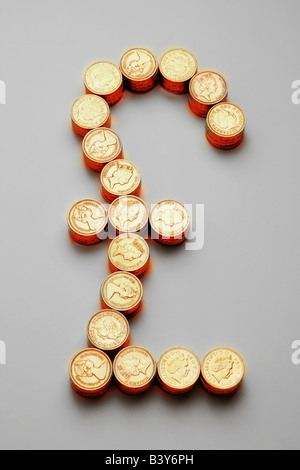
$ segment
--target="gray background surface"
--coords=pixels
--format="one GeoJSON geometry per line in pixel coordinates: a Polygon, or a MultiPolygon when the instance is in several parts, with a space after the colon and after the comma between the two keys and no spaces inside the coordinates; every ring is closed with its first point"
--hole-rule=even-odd
{"type": "Polygon", "coordinates": [[[300,337],[299,302],[300,219],[299,214],[299,127],[300,107],[291,103],[291,82],[299,78],[299,1],[259,0],[163,1],[53,1],[2,1],[0,5],[0,78],[7,83],[7,104],[0,106],[1,274],[0,337],[7,345],[7,364],[0,367],[0,448],[7,449],[276,449],[299,448],[300,413],[299,408],[300,367],[291,363],[291,343],[300,337]],[[159,57],[167,48],[184,47],[194,53],[201,68],[213,68],[224,74],[229,84],[229,98],[244,109],[247,116],[246,141],[240,149],[225,153],[214,149],[206,143],[203,120],[194,117],[187,108],[187,97],[169,95],[158,87],[148,95],[136,96],[126,92],[122,101],[112,109],[112,127],[121,137],[127,158],[138,164],[143,180],[143,196],[149,205],[168,197],[190,204],[205,203],[205,247],[200,251],[186,251],[183,246],[172,249],[151,245],[152,270],[144,279],[145,297],[143,313],[131,322],[132,342],[150,349],[157,360],[168,347],[180,345],[190,348],[201,358],[215,346],[229,346],[240,351],[246,362],[247,372],[242,390],[230,399],[213,398],[198,387],[189,396],[173,397],[161,392],[157,386],[144,396],[130,397],[113,388],[100,400],[91,402],[78,398],[68,384],[68,364],[74,353],[86,346],[86,324],[99,307],[99,288],[108,273],[106,243],[91,249],[77,247],[68,240],[66,214],[71,204],[83,197],[100,198],[98,176],[84,168],[79,139],[71,132],[69,115],[71,104],[83,91],[83,76],[86,66],[97,60],[107,60],[117,63],[125,50],[135,46],[148,47],[159,57]]]}

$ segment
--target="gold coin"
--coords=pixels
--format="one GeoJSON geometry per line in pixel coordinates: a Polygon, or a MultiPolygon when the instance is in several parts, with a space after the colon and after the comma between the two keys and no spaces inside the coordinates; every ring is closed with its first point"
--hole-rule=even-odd
{"type": "Polygon", "coordinates": [[[193,113],[204,118],[212,106],[225,100],[227,96],[228,92],[227,84],[223,76],[216,72],[212,71],[201,71],[192,78],[189,84],[189,90],[190,94],[189,99],[189,106],[193,113]]]}
{"type": "Polygon", "coordinates": [[[114,200],[110,206],[108,214],[110,225],[110,231],[112,231],[114,236],[120,233],[131,233],[140,232],[144,233],[148,227],[148,222],[149,212],[147,207],[143,200],[134,196],[123,196],[114,200]]]}
{"type": "Polygon", "coordinates": [[[233,393],[240,384],[244,376],[245,368],[243,360],[239,354],[230,348],[215,348],[207,353],[205,357],[203,358],[201,366],[201,375],[204,386],[213,393],[222,394],[233,393]]]}
{"type": "Polygon", "coordinates": [[[155,205],[151,211],[149,219],[152,231],[151,237],[164,244],[175,244],[180,243],[185,240],[190,222],[190,217],[188,212],[184,205],[174,200],[163,200],[155,205]]]}
{"type": "Polygon", "coordinates": [[[108,221],[108,216],[105,207],[98,201],[91,199],[85,199],[79,201],[74,204],[69,211],[68,217],[68,221],[70,236],[78,243],[86,245],[97,243],[104,239],[108,221]]]}
{"type": "Polygon", "coordinates": [[[115,65],[109,62],[104,61],[100,61],[94,63],[88,67],[85,73],[84,78],[84,83],[87,91],[94,94],[99,95],[108,101],[108,104],[113,104],[121,98],[123,81],[121,72],[119,68],[115,65]]]}
{"type": "Polygon", "coordinates": [[[101,128],[92,130],[86,134],[82,142],[82,146],[85,162],[90,169],[101,172],[106,164],[116,159],[122,158],[122,145],[119,136],[115,132],[110,129],[101,127],[101,128]]]}
{"type": "Polygon", "coordinates": [[[96,397],[102,395],[107,390],[112,378],[112,363],[108,356],[102,351],[92,348],[88,348],[81,351],[74,356],[70,364],[69,373],[72,387],[77,392],[85,396],[92,397],[96,397]]]}
{"type": "Polygon", "coordinates": [[[224,102],[216,105],[211,108],[207,116],[207,124],[208,128],[214,135],[227,138],[231,138],[235,136],[240,135],[243,131],[246,124],[246,120],[244,112],[236,105],[229,102],[224,102]]]}
{"type": "Polygon", "coordinates": [[[192,389],[198,381],[200,374],[200,361],[194,353],[185,348],[179,347],[178,347],[167,350],[161,357],[157,366],[159,381],[163,389],[171,393],[176,394],[184,393],[192,389]]]}
{"type": "Polygon", "coordinates": [[[197,60],[191,53],[183,49],[172,49],[163,54],[159,63],[160,80],[162,85],[169,91],[178,94],[187,92],[190,79],[194,76],[197,71],[197,60]]]}
{"type": "Polygon", "coordinates": [[[71,111],[71,117],[74,131],[83,137],[90,130],[103,126],[109,127],[110,121],[110,111],[109,107],[107,103],[104,99],[96,95],[88,94],[82,96],[75,101],[72,106],[71,111]]]}
{"type": "Polygon", "coordinates": [[[158,64],[156,58],[153,53],[148,50],[144,48],[132,48],[124,53],[121,58],[120,65],[121,70],[124,76],[132,81],[144,81],[149,79],[154,76],[157,72],[158,64]]]}
{"type": "Polygon", "coordinates": [[[129,346],[129,347],[122,349],[115,358],[113,364],[113,371],[118,385],[124,392],[136,394],[144,392],[150,387],[155,377],[156,371],[156,363],[151,353],[144,348],[135,346],[129,346]]]}
{"type": "Polygon", "coordinates": [[[106,165],[103,169],[100,176],[101,188],[103,197],[110,202],[120,196],[127,195],[138,195],[141,185],[141,177],[138,168],[132,163],[127,160],[114,160],[106,165]]]}
{"type": "Polygon", "coordinates": [[[87,330],[88,339],[93,347],[106,351],[114,351],[118,350],[126,344],[129,336],[129,324],[126,318],[122,314],[117,311],[104,309],[98,312],[93,316],[89,322],[87,330]]]}
{"type": "Polygon", "coordinates": [[[146,241],[138,235],[129,233],[127,234],[122,234],[112,240],[109,246],[108,253],[110,269],[113,271],[124,271],[129,272],[139,277],[143,275],[148,268],[149,264],[149,258],[150,256],[149,247],[146,241]]]}
{"type": "Polygon", "coordinates": [[[143,288],[139,279],[134,275],[130,273],[121,271],[113,273],[105,279],[101,287],[101,296],[103,304],[105,307],[114,309],[126,315],[130,315],[137,312],[141,304],[143,296],[143,288]]]}

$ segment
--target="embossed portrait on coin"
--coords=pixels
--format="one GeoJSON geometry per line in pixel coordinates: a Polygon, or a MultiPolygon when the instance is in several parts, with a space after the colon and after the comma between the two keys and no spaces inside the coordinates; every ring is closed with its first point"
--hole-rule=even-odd
{"type": "Polygon", "coordinates": [[[97,119],[102,116],[102,112],[100,111],[99,113],[99,104],[97,103],[91,102],[85,103],[87,102],[82,102],[84,103],[81,103],[78,109],[78,117],[86,122],[91,123],[91,124],[97,119]]]}
{"type": "Polygon", "coordinates": [[[209,72],[205,74],[204,74],[197,78],[195,82],[195,90],[199,98],[201,97],[205,99],[207,101],[212,101],[214,96],[218,89],[218,84],[216,78],[209,72]]]}
{"type": "Polygon", "coordinates": [[[124,164],[119,164],[117,169],[113,172],[112,176],[106,178],[109,180],[110,188],[113,190],[115,186],[119,184],[122,186],[128,184],[133,176],[133,169],[131,166],[124,164]]]}
{"type": "Polygon", "coordinates": [[[88,360],[84,360],[78,362],[74,364],[75,375],[78,377],[83,378],[90,378],[94,377],[100,382],[104,381],[105,375],[105,368],[103,368],[104,363],[105,364],[104,360],[97,368],[95,365],[92,361],[88,360]]]}
{"type": "Polygon", "coordinates": [[[218,357],[212,362],[211,367],[211,373],[219,383],[224,379],[227,379],[232,375],[233,371],[232,371],[234,364],[234,362],[231,355],[227,356],[225,355],[223,356],[218,357]]]}
{"type": "Polygon", "coordinates": [[[125,261],[129,261],[130,262],[141,257],[143,255],[144,251],[136,240],[125,242],[119,244],[116,248],[115,253],[114,251],[113,256],[121,256],[125,261]]]}
{"type": "Polygon", "coordinates": [[[115,297],[119,297],[123,300],[125,300],[132,299],[136,297],[138,293],[137,289],[136,289],[128,283],[124,282],[118,284],[115,282],[109,282],[107,286],[107,297],[110,302],[113,298],[115,301],[115,297]]]}
{"type": "Polygon", "coordinates": [[[112,152],[116,149],[117,145],[117,139],[113,136],[109,134],[108,134],[104,131],[100,132],[99,133],[99,138],[92,143],[89,149],[90,154],[91,154],[96,157],[101,158],[112,152]]]}
{"type": "Polygon", "coordinates": [[[189,367],[188,360],[185,356],[184,354],[180,354],[170,358],[170,359],[166,365],[166,370],[171,377],[180,384],[184,378],[188,376],[190,370],[189,367]]]}
{"type": "Polygon", "coordinates": [[[151,364],[150,362],[145,364],[142,362],[140,358],[136,355],[131,355],[133,356],[123,359],[121,364],[119,364],[117,368],[122,376],[127,380],[128,380],[132,377],[136,377],[140,375],[141,374],[145,376],[146,376],[148,370],[151,364]]]}
{"type": "Polygon", "coordinates": [[[95,325],[93,328],[97,336],[103,340],[116,340],[120,337],[122,336],[122,328],[120,322],[117,321],[113,318],[104,318],[100,320],[99,320],[96,327],[95,325]]]}
{"type": "Polygon", "coordinates": [[[147,66],[151,65],[151,60],[149,56],[143,52],[141,51],[135,51],[135,52],[131,54],[130,59],[128,65],[128,71],[130,75],[137,78],[142,76],[145,75],[147,66]]]}
{"type": "Polygon", "coordinates": [[[237,118],[235,114],[231,113],[227,110],[223,109],[218,111],[214,118],[217,125],[223,130],[228,130],[228,131],[237,126],[237,118]]]}
{"type": "Polygon", "coordinates": [[[186,58],[180,54],[179,53],[176,57],[172,56],[168,59],[165,65],[166,72],[172,75],[179,76],[186,73],[188,69],[187,63],[186,62],[186,58]]]}
{"type": "Polygon", "coordinates": [[[101,89],[109,88],[111,85],[115,80],[115,78],[113,72],[107,66],[105,70],[101,68],[95,68],[91,74],[91,80],[93,84],[96,89],[101,89]]]}
{"type": "Polygon", "coordinates": [[[100,222],[103,218],[103,216],[98,216],[93,212],[95,212],[95,208],[93,206],[89,206],[85,204],[81,204],[76,206],[74,210],[73,215],[74,218],[77,223],[85,225],[88,229],[92,231],[96,230],[99,225],[100,222]]]}
{"type": "Polygon", "coordinates": [[[120,226],[123,227],[127,226],[128,223],[132,223],[135,219],[136,220],[139,214],[140,208],[139,204],[135,202],[127,202],[123,205],[119,204],[119,209],[118,216],[117,214],[116,218],[118,221],[120,226]]]}
{"type": "Polygon", "coordinates": [[[166,208],[164,209],[160,209],[153,219],[153,222],[158,223],[162,223],[166,226],[173,228],[176,225],[181,224],[183,223],[184,215],[180,209],[176,208],[168,209],[170,208],[166,208]]]}

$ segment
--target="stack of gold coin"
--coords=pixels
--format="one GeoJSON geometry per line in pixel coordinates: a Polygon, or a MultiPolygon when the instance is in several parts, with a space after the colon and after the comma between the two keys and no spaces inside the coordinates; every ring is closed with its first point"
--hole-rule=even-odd
{"type": "Polygon", "coordinates": [[[199,379],[201,366],[199,360],[195,354],[186,348],[178,347],[167,350],[161,357],[157,365],[158,376],[158,380],[162,388],[166,391],[173,394],[181,394],[190,391],[195,386],[199,379]]]}
{"type": "Polygon", "coordinates": [[[103,395],[108,390],[113,374],[112,367],[112,363],[109,357],[104,352],[94,348],[88,348],[81,351],[74,356],[70,364],[69,372],[71,384],[74,390],[81,395],[88,398],[96,398],[103,395]]]}
{"type": "Polygon", "coordinates": [[[201,363],[201,380],[204,387],[210,393],[217,395],[227,395],[235,392],[241,383],[244,375],[245,368],[243,360],[239,354],[230,348],[215,348],[206,354],[201,363]]]}
{"type": "Polygon", "coordinates": [[[69,211],[68,218],[69,233],[72,239],[78,243],[84,245],[92,245],[97,243],[106,238],[106,234],[108,223],[108,215],[105,207],[98,201],[91,199],[85,199],[79,201],[74,204],[69,211]]]}
{"type": "Polygon", "coordinates": [[[146,49],[142,48],[132,48],[124,53],[122,57],[121,56],[120,66],[126,88],[134,92],[143,93],[152,89],[157,84],[158,70],[158,63],[156,58],[153,53],[146,49]]]}
{"type": "Polygon", "coordinates": [[[87,334],[89,343],[92,347],[100,349],[110,355],[117,352],[128,344],[130,330],[128,321],[122,314],[117,311],[109,309],[105,309],[98,312],[93,316],[89,322],[87,329],[87,334]]]}
{"type": "Polygon", "coordinates": [[[129,272],[138,277],[142,277],[149,268],[150,260],[150,252],[148,244],[143,238],[136,234],[126,233],[128,234],[122,234],[111,241],[108,251],[109,265],[112,272],[119,271],[124,271],[129,272]]]}
{"type": "Polygon", "coordinates": [[[127,160],[123,159],[124,160],[115,160],[107,164],[103,169],[100,176],[101,188],[101,192],[104,198],[110,203],[118,197],[125,195],[139,195],[141,187],[141,176],[139,170],[134,164],[127,160]]]}
{"type": "Polygon", "coordinates": [[[168,91],[177,94],[183,94],[188,92],[189,88],[189,83],[192,77],[196,74],[198,65],[197,66],[197,61],[193,54],[183,49],[173,49],[164,53],[159,63],[159,76],[161,85],[168,91]]]}
{"type": "Polygon", "coordinates": [[[187,236],[190,224],[190,217],[188,212],[184,205],[174,200],[163,200],[155,205],[152,210],[149,218],[151,229],[151,238],[165,245],[175,245],[183,242],[187,236]]]}
{"type": "Polygon", "coordinates": [[[101,128],[92,130],[86,134],[82,142],[82,147],[85,164],[92,170],[100,173],[106,164],[114,160],[123,158],[122,144],[118,135],[113,131],[110,128],[101,128]]]}
{"type": "Polygon", "coordinates": [[[102,284],[100,291],[103,308],[107,308],[116,310],[120,312],[124,315],[130,317],[137,314],[141,306],[143,297],[143,287],[139,279],[134,275],[127,272],[120,271],[112,273],[102,284]]]}
{"type": "Polygon", "coordinates": [[[129,347],[122,349],[116,356],[113,363],[113,370],[117,385],[118,385],[121,390],[127,393],[134,394],[142,393],[149,389],[153,382],[156,374],[156,363],[151,353],[145,348],[134,346],[129,346],[129,347]]]}
{"type": "Polygon", "coordinates": [[[146,237],[148,233],[148,228],[149,212],[147,206],[143,200],[135,196],[123,196],[114,200],[111,204],[108,212],[109,226],[109,234],[113,237],[122,233],[137,233],[144,237],[146,237]]]}
{"type": "Polygon", "coordinates": [[[123,78],[120,69],[114,64],[104,61],[96,62],[89,66],[86,71],[84,77],[84,82],[86,93],[98,95],[105,99],[110,106],[118,102],[122,98],[123,84],[123,78]]]}
{"type": "Polygon", "coordinates": [[[226,81],[223,76],[216,72],[212,71],[201,71],[192,78],[189,85],[189,106],[193,113],[201,117],[206,117],[211,107],[221,102],[225,101],[228,93],[228,87],[226,81]]]}
{"type": "Polygon", "coordinates": [[[91,130],[96,128],[103,127],[110,127],[111,118],[110,117],[110,111],[109,107],[107,103],[104,99],[99,96],[87,94],[82,96],[75,101],[72,106],[71,111],[71,117],[72,125],[74,132],[83,137],[91,130]]]}
{"type": "Polygon", "coordinates": [[[223,102],[225,103],[220,103],[212,107],[207,114],[206,125],[206,132],[207,140],[214,146],[221,149],[229,149],[237,147],[243,140],[246,121],[244,112],[236,105],[229,102],[223,102]]]}

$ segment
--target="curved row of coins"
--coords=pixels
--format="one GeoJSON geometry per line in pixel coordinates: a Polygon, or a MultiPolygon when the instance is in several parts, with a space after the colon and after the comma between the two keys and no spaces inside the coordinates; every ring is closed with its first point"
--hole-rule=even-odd
{"type": "MultiPolygon", "coordinates": [[[[75,355],[70,364],[70,378],[73,389],[82,396],[90,398],[102,396],[108,390],[113,378],[118,386],[124,393],[137,394],[147,391],[151,386],[156,378],[162,389],[171,394],[182,394],[191,390],[200,382],[209,393],[216,395],[228,395],[234,393],[239,387],[242,381],[244,373],[244,363],[239,354],[230,348],[216,348],[208,352],[200,363],[198,357],[191,351],[182,347],[171,348],[163,354],[157,363],[151,353],[145,348],[133,345],[125,347],[118,352],[112,360],[106,352],[97,348],[87,348],[75,355]]],[[[104,321],[105,317],[117,315],[118,312],[104,310],[97,313],[98,321],[104,321]]],[[[128,332],[128,325],[125,326],[126,321],[123,317],[120,321],[124,322],[124,331],[123,338],[128,332]]],[[[89,334],[96,326],[90,326],[96,321],[94,316],[89,325],[89,334]]],[[[111,344],[116,342],[115,338],[110,340],[111,344]]]]}
{"type": "MultiPolygon", "coordinates": [[[[206,118],[206,136],[209,143],[220,149],[230,149],[239,145],[243,140],[246,121],[245,115],[241,108],[228,100],[228,87],[226,79],[219,73],[213,70],[198,70],[198,63],[193,54],[183,49],[173,49],[164,53],[159,62],[152,52],[144,48],[134,48],[125,52],[121,58],[119,66],[106,61],[95,62],[87,68],[84,77],[85,94],[78,98],[73,104],[71,112],[72,125],[75,132],[84,137],[89,131],[103,127],[109,128],[111,120],[110,107],[118,102],[122,97],[123,89],[126,88],[137,93],[144,93],[150,91],[158,82],[168,92],[176,94],[183,94],[188,93],[188,101],[191,111],[197,116],[206,118]]],[[[98,162],[91,156],[86,155],[90,165],[98,167],[98,162]]],[[[93,140],[96,136],[92,134],[87,140],[93,140]]],[[[109,138],[114,138],[113,134],[106,139],[109,146],[109,138]]]]}

